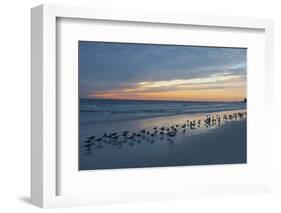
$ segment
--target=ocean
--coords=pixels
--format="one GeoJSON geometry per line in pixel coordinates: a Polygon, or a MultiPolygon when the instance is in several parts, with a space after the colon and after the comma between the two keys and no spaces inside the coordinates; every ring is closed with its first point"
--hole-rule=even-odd
{"type": "Polygon", "coordinates": [[[209,102],[187,101],[166,101],[144,100],[123,100],[101,99],[80,99],[80,118],[81,116],[86,123],[89,119],[95,121],[108,121],[115,120],[136,119],[143,118],[164,116],[186,114],[203,113],[207,114],[208,113],[233,110],[246,109],[246,102],[209,102]]]}

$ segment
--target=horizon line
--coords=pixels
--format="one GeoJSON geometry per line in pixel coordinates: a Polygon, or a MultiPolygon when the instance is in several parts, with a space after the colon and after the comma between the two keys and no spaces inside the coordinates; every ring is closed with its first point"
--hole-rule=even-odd
{"type": "Polygon", "coordinates": [[[79,97],[79,99],[85,99],[102,100],[114,100],[131,101],[168,101],[173,102],[171,101],[178,102],[245,102],[244,100],[246,99],[247,101],[247,98],[243,98],[240,100],[227,101],[219,100],[168,100],[162,99],[164,100],[154,99],[126,99],[110,98],[101,98],[85,97],[79,97]]]}

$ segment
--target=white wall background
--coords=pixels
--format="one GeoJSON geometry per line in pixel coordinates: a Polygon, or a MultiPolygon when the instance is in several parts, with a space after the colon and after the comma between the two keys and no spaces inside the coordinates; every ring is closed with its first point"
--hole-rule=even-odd
{"type": "Polygon", "coordinates": [[[139,212],[229,212],[281,212],[281,165],[281,141],[280,137],[281,125],[279,121],[281,113],[281,76],[280,72],[281,64],[279,59],[281,54],[281,3],[277,0],[262,0],[258,1],[244,0],[182,0],[137,0],[82,0],[78,1],[70,0],[43,1],[35,0],[2,0],[0,5],[0,62],[1,66],[0,89],[1,98],[0,113],[1,134],[0,149],[0,212],[36,212],[40,209],[29,204],[30,152],[30,56],[30,8],[43,3],[68,4],[74,5],[106,7],[128,9],[150,10],[166,12],[182,12],[194,14],[207,14],[260,17],[269,17],[275,19],[275,89],[275,119],[272,125],[276,132],[272,137],[270,153],[273,173],[274,193],[269,195],[195,199],[182,201],[113,205],[106,206],[84,207],[68,209],[54,209],[46,211],[58,212],[63,211],[74,212],[78,211],[89,212],[120,212],[124,213],[139,212]]]}

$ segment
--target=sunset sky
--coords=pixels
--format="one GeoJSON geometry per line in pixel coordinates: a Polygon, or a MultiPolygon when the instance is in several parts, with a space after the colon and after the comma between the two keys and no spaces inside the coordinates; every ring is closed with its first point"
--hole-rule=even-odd
{"type": "Polygon", "coordinates": [[[246,96],[246,49],[242,48],[216,48],[187,46],[165,45],[138,44],[118,43],[91,42],[79,41],[79,67],[80,89],[80,98],[132,99],[147,100],[171,100],[194,101],[242,101],[246,96]]]}

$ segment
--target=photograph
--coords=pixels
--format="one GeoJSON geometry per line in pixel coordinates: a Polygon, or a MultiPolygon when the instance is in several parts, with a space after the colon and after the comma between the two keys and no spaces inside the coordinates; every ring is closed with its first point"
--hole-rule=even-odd
{"type": "Polygon", "coordinates": [[[88,41],[78,41],[78,45],[79,111],[79,139],[79,159],[78,166],[80,170],[123,169],[155,167],[190,166],[236,164],[247,164],[247,48],[239,47],[200,46],[188,45],[88,41]]]}

